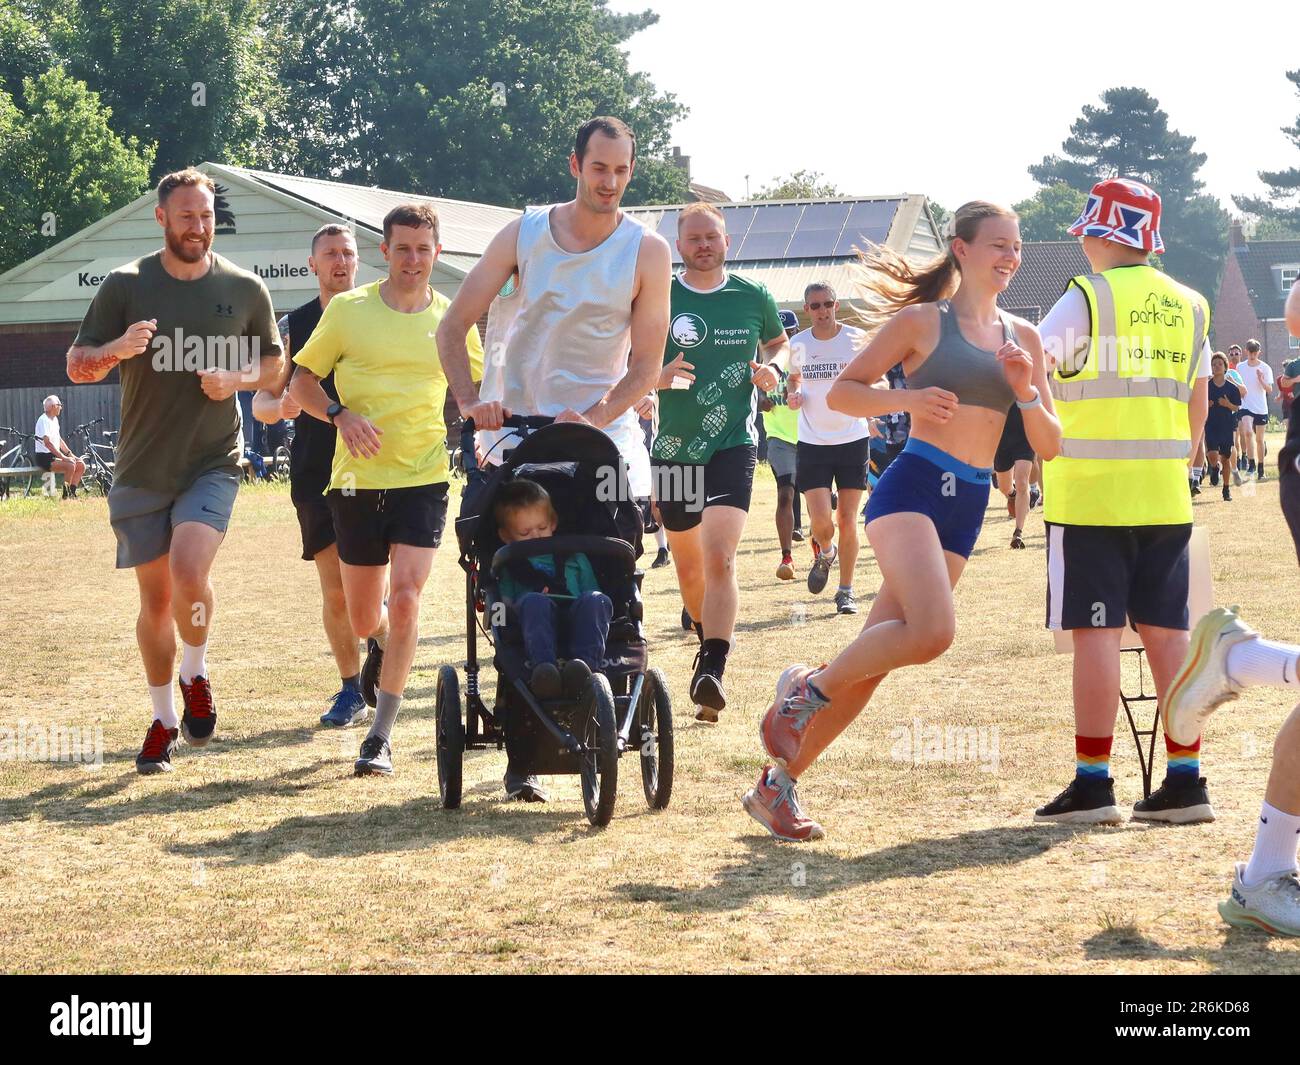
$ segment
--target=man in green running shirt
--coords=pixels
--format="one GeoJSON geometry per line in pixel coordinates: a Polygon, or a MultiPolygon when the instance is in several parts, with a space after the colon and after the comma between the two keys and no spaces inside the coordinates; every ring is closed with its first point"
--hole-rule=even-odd
{"type": "Polygon", "coordinates": [[[726,254],[730,243],[722,213],[714,206],[697,202],[679,214],[677,246],[685,265],[671,286],[671,320],[664,367],[658,383],[659,428],[651,453],[655,491],[685,604],[702,642],[689,692],[699,720],[716,721],[726,702],[722,680],[735,622],[739,595],[733,562],[749,509],[757,450],[757,393],[778,387],[777,367],[788,367],[789,346],[774,299],[764,286],[726,271],[726,254]]]}

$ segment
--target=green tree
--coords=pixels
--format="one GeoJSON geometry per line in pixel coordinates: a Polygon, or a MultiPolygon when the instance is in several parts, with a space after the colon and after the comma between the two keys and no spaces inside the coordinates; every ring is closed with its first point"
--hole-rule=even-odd
{"type": "Polygon", "coordinates": [[[625,198],[628,204],[685,200],[686,178],[668,159],[672,126],[686,111],[671,95],[660,93],[646,75],[630,70],[621,43],[658,18],[651,12],[616,14],[601,0],[437,0],[415,7],[378,0],[290,0],[291,17],[275,12],[277,50],[286,60],[280,72],[284,95],[272,112],[267,149],[277,168],[441,196],[508,204],[543,202],[570,197],[573,185],[567,165],[575,128],[595,114],[613,114],[626,120],[638,137],[638,172],[625,198]]]}
{"type": "Polygon", "coordinates": [[[824,175],[817,171],[799,170],[783,178],[774,178],[772,184],[760,190],[757,198],[771,200],[832,198],[842,196],[833,184],[821,181],[824,175]]]}
{"type": "Polygon", "coordinates": [[[27,5],[11,0],[0,0],[0,89],[9,94],[11,102],[22,97],[24,78],[38,77],[54,64],[54,53],[47,36],[40,28],[37,13],[27,5]]]}
{"type": "Polygon", "coordinates": [[[55,49],[71,74],[86,82],[112,112],[113,128],[122,136],[132,135],[158,146],[151,177],[208,159],[235,164],[257,164],[266,112],[279,106],[280,94],[275,83],[275,58],[258,26],[261,0],[70,0],[68,21],[55,32],[55,49]]]}
{"type": "Polygon", "coordinates": [[[148,186],[152,145],[143,149],[135,138],[120,138],[110,127],[110,114],[92,91],[57,66],[38,77],[25,79],[22,109],[7,92],[0,90],[0,139],[6,146],[0,161],[0,270],[8,269],[138,197],[148,186]]]}
{"type": "Polygon", "coordinates": [[[1102,93],[1102,106],[1086,105],[1062,146],[1062,154],[1049,156],[1028,169],[1032,177],[1045,187],[1060,183],[1084,193],[1098,180],[1119,176],[1134,178],[1152,186],[1161,196],[1163,209],[1162,230],[1166,251],[1161,265],[1173,275],[1213,299],[1225,255],[1229,216],[1215,198],[1203,192],[1204,184],[1197,175],[1207,156],[1194,150],[1195,139],[1170,128],[1168,118],[1155,98],[1141,88],[1119,87],[1102,93]]]}
{"type": "Polygon", "coordinates": [[[1061,182],[1040,189],[1033,197],[1015,204],[1013,208],[1020,217],[1020,227],[1022,238],[1027,241],[1059,241],[1072,239],[1066,230],[1078,219],[1087,201],[1086,193],[1061,182]]]}
{"type": "MultiPolygon", "coordinates": [[[[1242,195],[1233,197],[1234,202],[1239,209],[1256,216],[1263,222],[1271,223],[1281,231],[1292,232],[1300,228],[1300,165],[1285,170],[1260,172],[1259,177],[1268,186],[1272,199],[1267,199],[1242,195]]],[[[1293,125],[1282,129],[1296,148],[1300,150],[1300,116],[1293,125]]],[[[1300,94],[1300,68],[1286,73],[1286,77],[1300,94]]]]}

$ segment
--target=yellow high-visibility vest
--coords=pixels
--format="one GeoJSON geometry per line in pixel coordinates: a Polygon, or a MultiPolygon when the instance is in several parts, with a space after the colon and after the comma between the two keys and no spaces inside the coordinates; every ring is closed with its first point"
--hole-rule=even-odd
{"type": "Polygon", "coordinates": [[[1134,526],[1192,523],[1187,464],[1191,448],[1188,409],[1211,316],[1206,298],[1150,266],[1123,267],[1071,279],[1089,301],[1090,341],[1079,353],[1072,352],[1070,337],[1049,380],[1063,434],[1061,454],[1043,466],[1046,521],[1067,525],[1134,526]]]}

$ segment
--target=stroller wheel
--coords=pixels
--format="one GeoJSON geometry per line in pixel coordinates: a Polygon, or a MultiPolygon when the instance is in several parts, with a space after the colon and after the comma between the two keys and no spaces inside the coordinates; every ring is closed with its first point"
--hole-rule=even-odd
{"type": "Polygon", "coordinates": [[[659,810],[668,806],[672,791],[674,767],[674,740],[671,704],[666,682],[661,670],[653,668],[646,672],[639,704],[637,725],[640,744],[640,760],[644,794],[649,808],[659,810]]]}
{"type": "Polygon", "coordinates": [[[588,751],[581,758],[580,776],[584,806],[588,819],[593,826],[605,827],[612,817],[617,791],[617,772],[619,756],[614,697],[607,678],[601,674],[593,674],[585,686],[582,696],[583,742],[588,751]]]}
{"type": "Polygon", "coordinates": [[[438,779],[441,803],[444,809],[456,809],[460,806],[462,791],[462,767],[465,738],[457,670],[451,666],[444,666],[439,669],[436,690],[436,746],[438,779]]]}

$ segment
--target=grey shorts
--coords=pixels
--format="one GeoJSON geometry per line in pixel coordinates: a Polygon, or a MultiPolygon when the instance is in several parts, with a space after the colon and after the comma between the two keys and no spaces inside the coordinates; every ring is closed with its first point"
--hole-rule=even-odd
{"type": "Polygon", "coordinates": [[[108,498],[110,521],[117,540],[116,569],[130,569],[150,562],[169,553],[173,528],[185,522],[196,522],[207,525],[224,534],[230,521],[239,485],[239,473],[234,469],[221,468],[205,472],[178,495],[173,496],[137,487],[114,484],[108,498]]]}
{"type": "Polygon", "coordinates": [[[767,443],[767,460],[778,483],[792,483],[796,473],[796,465],[797,445],[781,439],[769,437],[767,443]]]}

